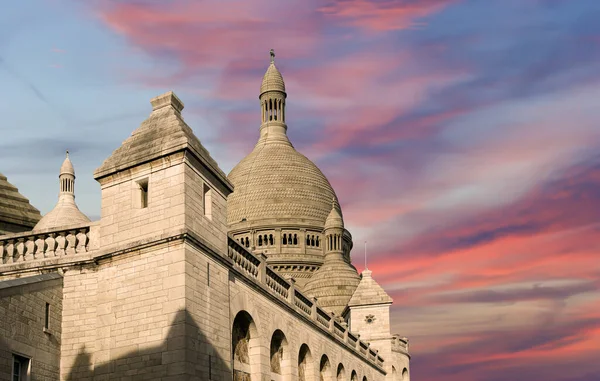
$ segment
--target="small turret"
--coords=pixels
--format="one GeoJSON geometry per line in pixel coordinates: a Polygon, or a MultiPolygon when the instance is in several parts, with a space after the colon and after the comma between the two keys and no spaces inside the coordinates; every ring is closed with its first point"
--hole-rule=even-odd
{"type": "Polygon", "coordinates": [[[66,150],[66,157],[60,168],[59,179],[59,198],[57,203],[53,210],[46,214],[35,226],[33,230],[37,231],[50,229],[58,227],[83,223],[90,222],[89,218],[79,210],[75,202],[75,196],[74,192],[75,184],[75,173],[73,165],[69,157],[69,152],[66,150]]]}
{"type": "Polygon", "coordinates": [[[341,316],[360,281],[359,275],[356,270],[345,258],[343,252],[343,241],[344,225],[339,205],[334,197],[331,211],[325,222],[324,234],[325,238],[325,256],[324,263],[305,285],[304,290],[307,294],[311,295],[317,298],[318,305],[326,310],[335,314],[341,316]]]}

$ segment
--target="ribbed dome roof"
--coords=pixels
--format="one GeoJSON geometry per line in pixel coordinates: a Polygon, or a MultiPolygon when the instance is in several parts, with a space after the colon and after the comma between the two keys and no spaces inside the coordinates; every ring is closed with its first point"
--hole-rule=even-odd
{"type": "Polygon", "coordinates": [[[341,255],[333,259],[326,258],[324,264],[319,268],[305,285],[303,291],[307,294],[316,297],[318,305],[329,312],[333,312],[337,315],[341,315],[355,291],[360,282],[360,278],[355,268],[351,265],[343,260],[341,255]]]}
{"type": "Polygon", "coordinates": [[[271,49],[271,62],[263,78],[260,90],[261,96],[264,92],[271,91],[280,91],[285,93],[285,84],[282,75],[276,67],[274,61],[274,53],[271,49]]]}
{"type": "Polygon", "coordinates": [[[331,210],[331,200],[337,197],[333,189],[327,179],[314,163],[298,152],[289,144],[282,144],[271,141],[264,141],[257,144],[252,152],[233,168],[228,177],[234,185],[234,192],[230,194],[227,201],[228,223],[233,224],[240,222],[244,219],[249,222],[274,219],[292,219],[297,222],[312,224],[322,228],[331,210]]]}

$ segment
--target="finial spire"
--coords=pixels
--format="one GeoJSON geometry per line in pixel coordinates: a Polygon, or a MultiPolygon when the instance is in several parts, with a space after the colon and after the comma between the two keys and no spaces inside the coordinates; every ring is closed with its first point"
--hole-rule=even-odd
{"type": "Polygon", "coordinates": [[[66,150],[66,158],[69,158],[69,152],[70,151],[66,150]]]}
{"type": "Polygon", "coordinates": [[[274,49],[270,49],[270,59],[271,63],[274,63],[275,59],[275,54],[274,49]]]}

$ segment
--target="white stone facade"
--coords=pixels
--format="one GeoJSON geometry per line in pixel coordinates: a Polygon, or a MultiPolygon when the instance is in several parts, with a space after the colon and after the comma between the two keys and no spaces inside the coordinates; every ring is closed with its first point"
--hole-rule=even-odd
{"type": "MultiPolygon", "coordinates": [[[[9,319],[0,319],[0,380],[10,380],[16,368],[39,380],[183,380],[237,381],[348,380],[390,381],[409,380],[408,340],[390,333],[389,298],[366,271],[360,280],[348,257],[353,241],[345,226],[334,191],[318,168],[294,150],[286,135],[285,106],[286,93],[283,78],[272,61],[261,87],[261,109],[262,121],[258,147],[281,156],[283,172],[271,171],[258,193],[240,184],[239,172],[252,177],[251,169],[238,168],[238,176],[225,176],[182,119],[183,103],[171,92],[153,99],[151,115],[93,174],[101,187],[102,200],[100,221],[60,219],[32,230],[0,236],[0,313],[9,319]],[[10,320],[30,314],[27,332],[16,332],[10,320]],[[285,169],[285,159],[299,160],[296,173],[288,174],[285,169]],[[52,329],[46,329],[42,307],[52,311],[52,329]],[[298,192],[281,191],[273,182],[281,185],[298,192]],[[378,296],[363,303],[366,294],[378,296]],[[272,199],[274,192],[286,197],[272,199]],[[306,183],[305,176],[318,182],[306,183]],[[28,366],[14,365],[24,360],[28,366]],[[254,206],[246,203],[256,197],[254,206]]],[[[65,177],[61,170],[61,193],[67,178],[66,193],[73,189],[74,169],[65,177]]],[[[54,216],[68,213],[58,205],[54,216]]],[[[77,209],[69,197],[69,210],[77,209]]]]}

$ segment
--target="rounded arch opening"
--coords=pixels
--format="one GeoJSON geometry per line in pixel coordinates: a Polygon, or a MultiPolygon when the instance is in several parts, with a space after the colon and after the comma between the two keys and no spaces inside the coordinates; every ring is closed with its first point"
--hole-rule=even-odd
{"type": "Polygon", "coordinates": [[[298,380],[302,381],[315,380],[315,375],[314,366],[311,352],[309,348],[306,344],[302,344],[299,351],[298,362],[298,380]]]}
{"type": "Polygon", "coordinates": [[[358,377],[356,372],[354,369],[351,374],[351,381],[358,381],[358,377]]]}
{"type": "Polygon", "coordinates": [[[346,379],[345,369],[342,363],[341,362],[338,366],[336,376],[337,381],[345,381],[346,379]]]}
{"type": "Polygon", "coordinates": [[[362,381],[368,381],[367,377],[365,376],[364,375],[362,381]]]}
{"type": "Polygon", "coordinates": [[[323,354],[320,361],[319,371],[320,381],[333,381],[332,370],[333,370],[327,355],[323,354]]]}
{"type": "Polygon", "coordinates": [[[245,311],[240,311],[236,316],[233,322],[232,331],[232,353],[233,375],[235,380],[254,380],[258,379],[260,370],[257,361],[251,360],[260,358],[259,348],[260,344],[258,338],[258,332],[253,319],[249,313],[245,311]]]}
{"type": "Polygon", "coordinates": [[[270,361],[271,379],[272,381],[289,380],[291,379],[291,363],[288,343],[284,333],[280,329],[276,329],[271,338],[270,349],[270,361]]]}
{"type": "Polygon", "coordinates": [[[402,372],[402,379],[400,380],[404,381],[408,381],[409,380],[409,376],[407,368],[404,368],[402,372]]]}

